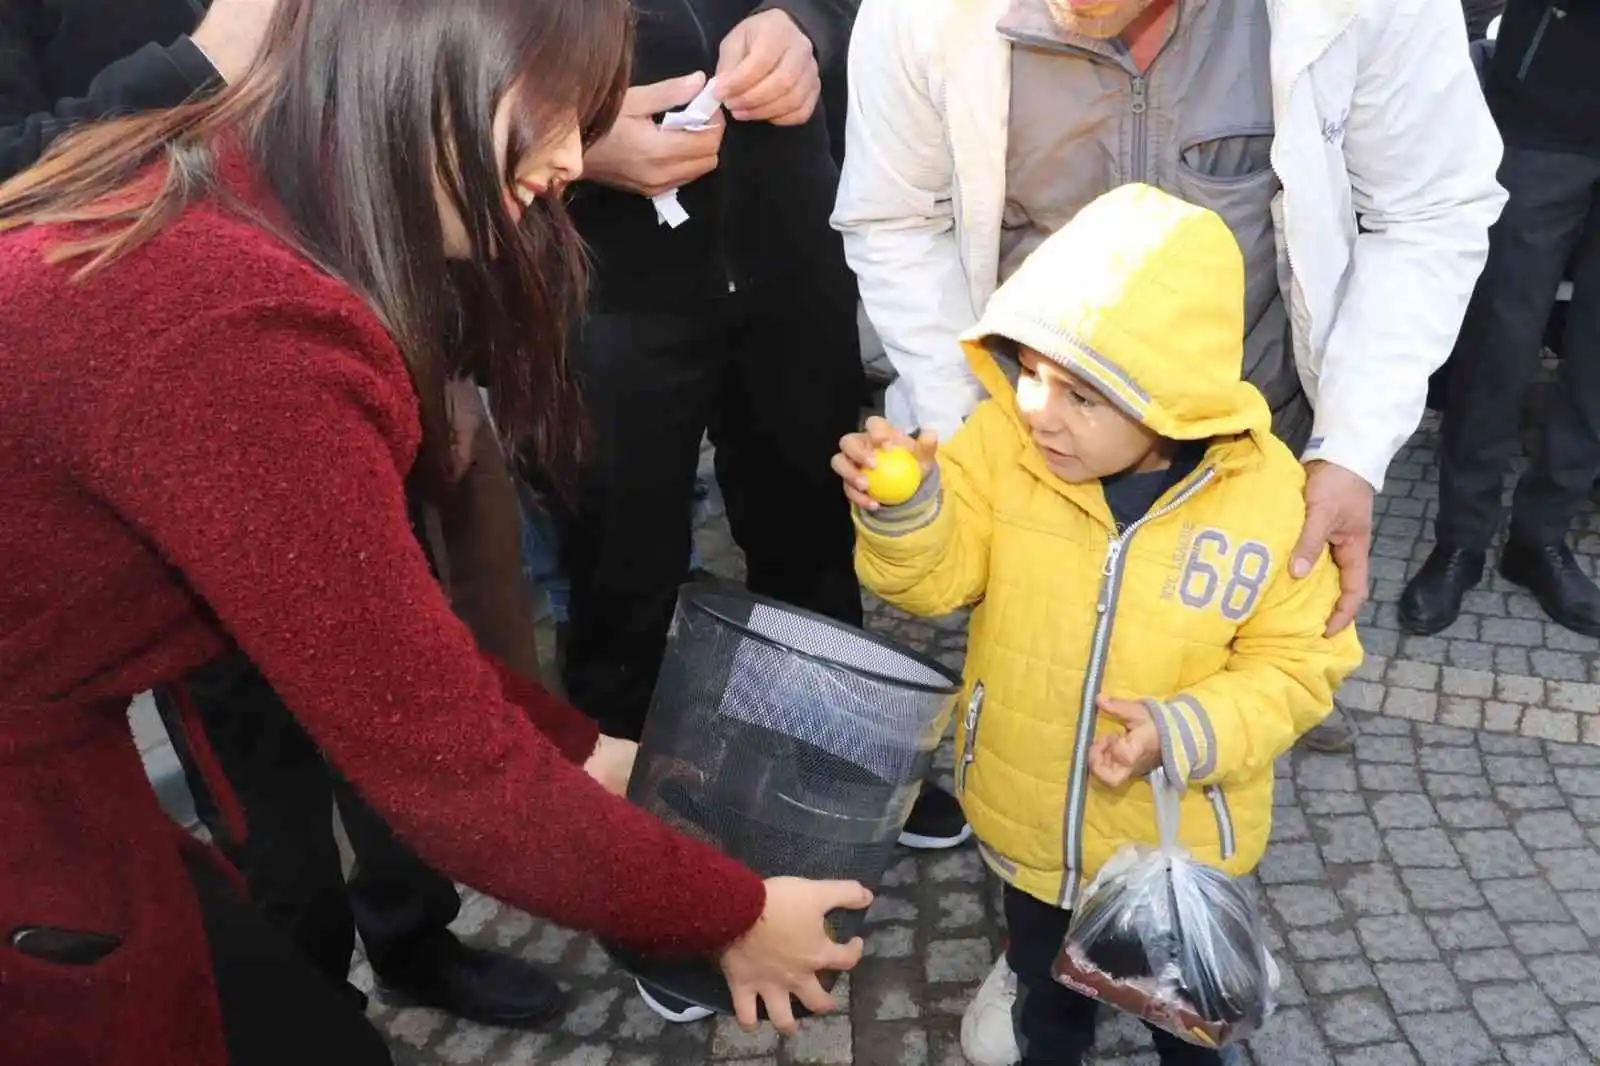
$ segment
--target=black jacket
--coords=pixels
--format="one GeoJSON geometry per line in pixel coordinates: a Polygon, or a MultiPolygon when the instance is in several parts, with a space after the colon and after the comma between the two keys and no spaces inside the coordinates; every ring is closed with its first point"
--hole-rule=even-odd
{"type": "Polygon", "coordinates": [[[185,35],[196,27],[205,7],[200,0],[0,0],[0,181],[36,162],[57,135],[74,123],[118,113],[175,106],[212,82],[216,71],[185,35]]]}
{"type": "Polygon", "coordinates": [[[1600,154],[1600,80],[1594,69],[1600,54],[1600,0],[1563,0],[1557,4],[1541,0],[1510,0],[1503,15],[1485,93],[1506,143],[1520,148],[1600,154]]]}
{"type": "MultiPolygon", "coordinates": [[[[839,255],[828,221],[839,181],[821,108],[808,123],[797,128],[729,121],[717,170],[680,190],[678,199],[691,218],[676,230],[659,223],[650,199],[584,182],[573,193],[572,212],[596,259],[594,307],[602,311],[656,310],[681,306],[687,300],[714,298],[793,271],[816,258],[839,255]]],[[[790,14],[811,39],[824,71],[841,65],[858,0],[636,0],[638,35],[632,84],[646,84],[694,72],[714,73],[720,41],[742,20],[760,9],[779,8],[790,14]]]]}

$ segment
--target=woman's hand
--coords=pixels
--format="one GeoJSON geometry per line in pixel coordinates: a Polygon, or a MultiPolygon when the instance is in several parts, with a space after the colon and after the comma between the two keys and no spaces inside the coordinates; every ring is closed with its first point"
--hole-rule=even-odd
{"type": "Polygon", "coordinates": [[[635,742],[608,736],[601,736],[593,753],[584,765],[584,770],[610,792],[618,796],[625,796],[637,754],[638,746],[635,742]]]}
{"type": "Polygon", "coordinates": [[[872,901],[872,893],[858,883],[843,881],[812,881],[795,878],[776,878],[766,881],[766,906],[760,919],[744,937],[724,952],[720,964],[728,981],[739,1025],[748,1031],[756,1028],[758,999],[765,1004],[768,1017],[779,1032],[792,1033],[797,1029],[790,996],[794,996],[809,1010],[820,1014],[833,1009],[836,1003],[817,978],[818,971],[849,971],[862,957],[863,943],[860,937],[841,945],[830,938],[823,919],[834,909],[865,909],[872,901]]]}
{"type": "Polygon", "coordinates": [[[885,448],[900,447],[915,456],[924,478],[934,469],[938,445],[937,435],[929,430],[914,439],[881,417],[873,416],[868,419],[862,432],[849,434],[841,439],[839,453],[832,459],[831,468],[843,479],[846,496],[852,504],[864,510],[877,510],[882,504],[868,493],[868,471],[876,466],[878,453],[885,448]]]}
{"type": "Polygon", "coordinates": [[[1089,769],[1103,784],[1118,789],[1132,780],[1143,778],[1162,764],[1160,735],[1148,708],[1139,701],[1121,700],[1102,695],[1096,700],[1099,711],[1119,722],[1125,729],[1120,733],[1108,733],[1097,738],[1092,745],[1089,756],[1089,769]]]}

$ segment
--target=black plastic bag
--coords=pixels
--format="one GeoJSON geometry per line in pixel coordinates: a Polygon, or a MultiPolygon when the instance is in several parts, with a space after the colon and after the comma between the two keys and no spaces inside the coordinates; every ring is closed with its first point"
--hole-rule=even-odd
{"type": "Polygon", "coordinates": [[[1110,1004],[1191,1043],[1210,1048],[1225,1047],[1252,1034],[1274,1010],[1278,971],[1265,948],[1259,911],[1244,885],[1217,869],[1200,864],[1176,843],[1178,796],[1159,769],[1151,777],[1162,843],[1158,849],[1136,844],[1119,850],[1081,893],[1054,972],[1057,981],[1077,992],[1110,1004]]]}

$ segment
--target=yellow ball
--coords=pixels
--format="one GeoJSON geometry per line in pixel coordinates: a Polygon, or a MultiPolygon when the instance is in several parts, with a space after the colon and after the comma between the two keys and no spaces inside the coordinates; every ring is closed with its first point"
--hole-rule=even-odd
{"type": "Polygon", "coordinates": [[[873,499],[886,506],[892,506],[904,503],[916,493],[922,482],[922,470],[916,457],[904,447],[893,446],[879,450],[876,456],[876,464],[866,472],[868,493],[873,499]]]}

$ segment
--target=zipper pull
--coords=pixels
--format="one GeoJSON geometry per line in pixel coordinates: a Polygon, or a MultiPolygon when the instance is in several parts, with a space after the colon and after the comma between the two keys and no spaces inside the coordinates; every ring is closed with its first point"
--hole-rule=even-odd
{"type": "Polygon", "coordinates": [[[1109,539],[1108,549],[1101,576],[1109,578],[1113,574],[1124,544],[1121,539],[1113,537],[1109,539]]]}
{"type": "Polygon", "coordinates": [[[1131,110],[1134,115],[1143,115],[1147,109],[1146,92],[1146,80],[1141,74],[1132,78],[1132,97],[1131,110]]]}

